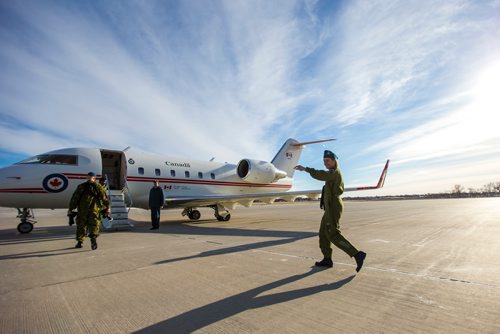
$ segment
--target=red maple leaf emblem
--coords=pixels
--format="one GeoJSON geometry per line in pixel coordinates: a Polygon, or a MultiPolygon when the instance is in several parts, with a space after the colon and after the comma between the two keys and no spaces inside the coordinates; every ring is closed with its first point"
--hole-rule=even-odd
{"type": "Polygon", "coordinates": [[[52,187],[57,188],[63,183],[58,180],[60,179],[55,178],[54,179],[49,182],[49,183],[52,187]]]}

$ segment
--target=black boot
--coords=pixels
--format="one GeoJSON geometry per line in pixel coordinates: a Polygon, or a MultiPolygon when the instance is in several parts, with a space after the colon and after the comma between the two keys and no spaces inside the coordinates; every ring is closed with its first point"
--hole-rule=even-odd
{"type": "Polygon", "coordinates": [[[315,266],[322,267],[326,267],[330,268],[333,266],[333,262],[332,259],[328,258],[322,258],[324,259],[318,262],[315,262],[315,266]]]}
{"type": "Polygon", "coordinates": [[[97,248],[97,243],[95,238],[91,238],[91,246],[92,250],[96,250],[97,248]]]}
{"type": "Polygon", "coordinates": [[[79,240],[75,246],[75,248],[82,248],[82,242],[80,241],[79,240]]]}
{"type": "Polygon", "coordinates": [[[365,252],[361,251],[360,251],[354,255],[355,260],[357,265],[356,270],[358,272],[360,271],[363,265],[363,263],[365,259],[367,254],[365,252]]]}

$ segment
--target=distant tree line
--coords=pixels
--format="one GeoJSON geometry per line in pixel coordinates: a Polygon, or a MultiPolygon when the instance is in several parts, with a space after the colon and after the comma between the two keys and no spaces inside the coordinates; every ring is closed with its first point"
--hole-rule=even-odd
{"type": "Polygon", "coordinates": [[[465,189],[462,185],[458,184],[454,185],[451,191],[451,195],[454,195],[454,197],[495,197],[500,195],[500,182],[491,182],[478,189],[472,188],[468,188],[466,192],[465,189]]]}
{"type": "Polygon", "coordinates": [[[353,197],[343,197],[344,200],[387,200],[410,199],[424,199],[447,198],[471,198],[494,197],[500,197],[500,182],[491,182],[478,189],[472,188],[467,188],[467,191],[465,191],[465,187],[459,184],[455,184],[450,192],[435,193],[406,195],[386,196],[353,197]]]}

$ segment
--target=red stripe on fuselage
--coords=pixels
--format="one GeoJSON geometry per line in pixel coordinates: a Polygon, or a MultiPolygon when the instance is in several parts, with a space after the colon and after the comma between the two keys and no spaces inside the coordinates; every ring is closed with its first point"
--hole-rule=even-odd
{"type": "Polygon", "coordinates": [[[0,193],[49,193],[44,190],[45,189],[39,188],[9,188],[5,189],[0,189],[0,193]]]}
{"type": "MultiPolygon", "coordinates": [[[[77,173],[61,173],[64,175],[69,179],[86,179],[88,175],[87,174],[77,173]]],[[[96,177],[100,177],[99,173],[96,177]]]]}

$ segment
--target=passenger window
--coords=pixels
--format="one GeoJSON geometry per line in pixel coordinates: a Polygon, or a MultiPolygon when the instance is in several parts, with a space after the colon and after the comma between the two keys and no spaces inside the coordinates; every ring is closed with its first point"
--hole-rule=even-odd
{"type": "Polygon", "coordinates": [[[170,175],[173,177],[177,176],[176,175],[175,170],[170,170],[170,175]]]}
{"type": "Polygon", "coordinates": [[[155,169],[155,174],[156,176],[160,176],[161,174],[161,173],[160,169],[155,169]]]}
{"type": "Polygon", "coordinates": [[[190,172],[189,171],[185,171],[185,177],[188,178],[190,177],[190,172]]]}
{"type": "Polygon", "coordinates": [[[210,174],[211,178],[211,179],[215,179],[215,174],[213,173],[210,174]]]}
{"type": "Polygon", "coordinates": [[[200,172],[199,171],[198,176],[200,179],[203,179],[203,174],[204,173],[200,172]]]}
{"type": "Polygon", "coordinates": [[[139,175],[144,175],[144,168],[143,167],[139,167],[138,170],[139,175]]]}

